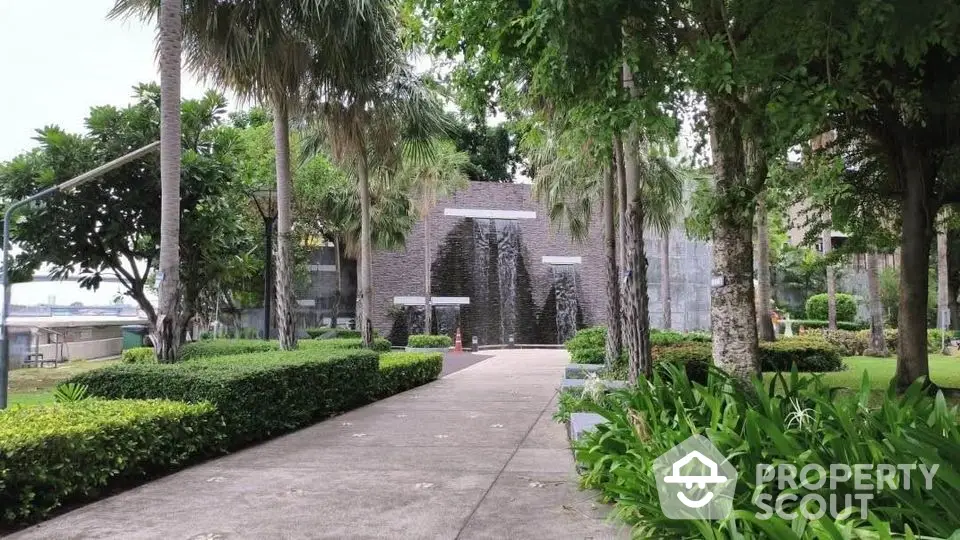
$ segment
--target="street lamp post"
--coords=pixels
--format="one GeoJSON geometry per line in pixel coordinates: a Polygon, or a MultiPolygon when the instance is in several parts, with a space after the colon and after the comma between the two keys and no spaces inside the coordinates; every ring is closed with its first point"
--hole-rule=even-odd
{"type": "Polygon", "coordinates": [[[251,196],[264,223],[265,266],[264,279],[264,318],[263,323],[264,327],[263,340],[270,340],[270,318],[273,283],[272,233],[277,217],[276,191],[272,189],[261,189],[252,192],[251,196]]]}
{"type": "Polygon", "coordinates": [[[8,400],[9,347],[9,341],[7,321],[10,309],[11,291],[9,276],[9,270],[10,220],[14,211],[28,204],[42,199],[56,192],[64,192],[93,180],[110,171],[159,149],[160,142],[156,141],[60,184],[52,186],[24,199],[11,203],[5,211],[3,225],[2,268],[0,268],[0,282],[3,288],[3,303],[0,315],[0,409],[6,408],[8,400]]]}

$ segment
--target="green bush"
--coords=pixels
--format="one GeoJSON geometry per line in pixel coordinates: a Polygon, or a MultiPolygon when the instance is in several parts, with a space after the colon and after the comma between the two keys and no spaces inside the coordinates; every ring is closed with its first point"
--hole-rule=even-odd
{"type": "MultiPolygon", "coordinates": [[[[939,353],[941,349],[941,338],[943,331],[936,329],[927,329],[927,351],[930,353],[939,353]]],[[[898,348],[898,329],[885,329],[884,333],[887,345],[891,352],[895,352],[898,348]]],[[[952,332],[947,330],[947,339],[952,339],[952,332]]]]}
{"type": "Polygon", "coordinates": [[[389,352],[392,346],[390,341],[385,338],[376,337],[373,341],[372,346],[372,350],[379,352],[389,352]]]}
{"type": "Polygon", "coordinates": [[[452,346],[452,339],[446,335],[430,335],[423,334],[419,335],[409,335],[407,347],[418,348],[448,348],[452,346]]]}
{"type": "Polygon", "coordinates": [[[122,362],[129,364],[152,363],[157,363],[157,359],[153,347],[138,347],[122,351],[121,358],[122,362]]]}
{"type": "Polygon", "coordinates": [[[386,397],[427,383],[436,379],[442,371],[443,363],[443,355],[438,353],[391,352],[380,355],[379,363],[378,397],[386,397]]]}
{"type": "Polygon", "coordinates": [[[378,357],[377,352],[365,350],[306,350],[209,357],[169,365],[157,364],[117,365],[78,375],[70,381],[86,385],[92,395],[109,399],[132,398],[138,399],[161,398],[189,402],[207,401],[215,405],[223,417],[231,437],[230,444],[237,445],[258,440],[303,426],[321,418],[353,408],[369,401],[376,392],[378,357]]]}
{"type": "Polygon", "coordinates": [[[682,343],[711,342],[711,336],[709,333],[701,332],[686,332],[670,331],[651,329],[650,336],[651,346],[658,346],[682,343]]]}
{"type": "Polygon", "coordinates": [[[572,338],[565,342],[565,347],[570,354],[573,363],[590,364],[603,364],[605,361],[605,342],[607,329],[603,326],[597,326],[579,330],[572,338]]]}
{"type": "MultiPolygon", "coordinates": [[[[801,333],[805,330],[826,329],[829,325],[827,320],[800,319],[791,321],[791,327],[795,333],[801,333]]],[[[858,322],[838,321],[837,326],[838,330],[853,331],[857,331],[869,328],[869,324],[858,322]]],[[[783,334],[785,327],[785,322],[781,321],[779,325],[781,334],[783,334]]]]}
{"type": "Polygon", "coordinates": [[[322,327],[320,328],[310,328],[306,329],[306,333],[310,338],[315,339],[354,338],[361,338],[361,333],[357,330],[353,330],[341,328],[336,328],[322,327]]]}
{"type": "Polygon", "coordinates": [[[279,350],[279,343],[275,341],[270,341],[247,339],[218,339],[191,342],[183,344],[180,349],[180,361],[187,361],[199,358],[273,351],[279,350]]]}
{"type": "MultiPolygon", "coordinates": [[[[855,298],[850,294],[836,293],[836,313],[837,321],[844,321],[851,322],[855,320],[857,310],[855,298]]],[[[809,319],[824,320],[828,319],[828,294],[817,294],[808,298],[805,305],[806,315],[809,319]]]]}
{"type": "Polygon", "coordinates": [[[0,412],[0,521],[21,523],[40,519],[64,504],[91,499],[107,488],[121,481],[128,482],[181,467],[195,457],[220,451],[224,426],[214,407],[208,403],[190,404],[167,401],[114,401],[84,400],[72,403],[12,408],[0,412]]]}
{"type": "MultiPolygon", "coordinates": [[[[576,459],[583,470],[582,484],[616,503],[616,515],[650,538],[790,538],[807,540],[829,538],[892,538],[898,538],[909,529],[925,537],[950,538],[960,526],[960,427],[957,422],[960,409],[948,406],[942,394],[929,398],[918,383],[900,397],[891,389],[878,407],[870,407],[870,382],[865,379],[859,392],[834,392],[817,377],[802,377],[795,373],[778,375],[769,386],[757,381],[752,392],[743,392],[739,384],[712,369],[706,385],[692,385],[681,369],[661,363],[651,381],[641,380],[637,388],[603,395],[598,402],[562,398],[561,407],[576,407],[602,415],[607,420],[574,444],[576,459]],[[792,522],[776,514],[768,520],[758,520],[757,494],[778,495],[776,483],[758,484],[755,472],[760,464],[789,464],[802,471],[807,464],[827,465],[837,463],[853,466],[862,463],[940,465],[929,490],[922,481],[905,488],[900,473],[896,488],[881,484],[869,502],[870,520],[861,522],[859,514],[834,520],[829,514],[820,520],[807,522],[798,512],[792,522]],[[668,519],[658,503],[657,475],[652,472],[653,461],[693,435],[706,436],[740,473],[733,496],[734,514],[722,521],[668,519]]],[[[803,484],[787,492],[800,499],[809,494],[851,493],[853,480],[832,491],[828,483],[816,492],[803,484]]],[[[783,510],[790,514],[798,503],[787,503],[783,510]]],[[[569,414],[570,410],[560,409],[559,417],[569,414]]]]}
{"type": "Polygon", "coordinates": [[[836,348],[841,356],[861,356],[869,347],[869,330],[854,331],[842,330],[832,331],[825,329],[809,330],[801,334],[802,338],[823,340],[836,348]]]}
{"type": "MultiPolygon", "coordinates": [[[[768,372],[777,371],[790,371],[795,363],[799,372],[823,372],[843,370],[842,360],[836,348],[821,339],[786,338],[770,343],[760,343],[759,352],[762,371],[768,372]]],[[[705,377],[705,371],[712,363],[712,345],[708,343],[682,343],[673,345],[654,347],[653,352],[654,362],[665,362],[687,365],[687,374],[693,380],[702,381],[705,377]]]]}

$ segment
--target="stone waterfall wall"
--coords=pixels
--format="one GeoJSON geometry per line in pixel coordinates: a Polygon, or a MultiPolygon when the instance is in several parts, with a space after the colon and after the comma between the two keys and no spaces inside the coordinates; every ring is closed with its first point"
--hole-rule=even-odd
{"type": "MultiPolygon", "coordinates": [[[[435,329],[452,335],[451,324],[461,325],[465,345],[476,334],[481,344],[502,343],[512,334],[517,343],[558,343],[570,335],[574,328],[604,323],[606,301],[603,241],[599,221],[593,225],[588,239],[583,244],[572,241],[567,232],[551,224],[543,207],[532,197],[530,185],[471,182],[467,188],[438,203],[427,220],[431,229],[432,296],[469,297],[471,304],[457,307],[439,307],[434,311],[435,329]],[[535,212],[535,219],[509,219],[445,215],[444,209],[469,209],[535,212]],[[553,257],[580,257],[577,264],[555,264],[553,257]]],[[[423,330],[423,308],[394,306],[394,297],[423,296],[424,221],[416,223],[402,251],[376,251],[373,262],[374,300],[374,325],[382,335],[423,330]]],[[[682,330],[709,329],[709,288],[711,253],[708,244],[687,240],[681,230],[671,235],[671,278],[673,328],[682,330]]],[[[646,242],[649,264],[651,324],[661,325],[659,239],[649,237],[646,242]]]]}

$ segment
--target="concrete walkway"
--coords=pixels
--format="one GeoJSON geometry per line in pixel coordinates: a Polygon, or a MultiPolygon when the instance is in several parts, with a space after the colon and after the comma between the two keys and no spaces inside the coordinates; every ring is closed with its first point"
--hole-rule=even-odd
{"type": "Polygon", "coordinates": [[[565,352],[553,350],[489,351],[493,357],[422,387],[375,403],[267,443],[189,469],[63,515],[10,537],[18,539],[77,539],[84,538],[163,539],[381,538],[390,539],[563,539],[610,538],[623,535],[604,520],[608,510],[595,502],[594,494],[578,491],[569,445],[562,426],[551,420],[556,407],[556,390],[568,359],[565,352]]]}

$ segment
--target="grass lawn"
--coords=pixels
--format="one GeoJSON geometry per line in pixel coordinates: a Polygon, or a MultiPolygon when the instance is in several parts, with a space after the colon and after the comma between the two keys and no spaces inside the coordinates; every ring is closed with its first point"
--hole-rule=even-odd
{"type": "Polygon", "coordinates": [[[97,361],[81,360],[67,362],[57,367],[37,367],[23,368],[11,371],[9,377],[9,405],[32,405],[53,402],[52,390],[61,382],[77,374],[101,368],[118,363],[119,359],[97,361]]]}

